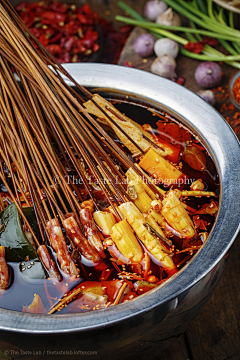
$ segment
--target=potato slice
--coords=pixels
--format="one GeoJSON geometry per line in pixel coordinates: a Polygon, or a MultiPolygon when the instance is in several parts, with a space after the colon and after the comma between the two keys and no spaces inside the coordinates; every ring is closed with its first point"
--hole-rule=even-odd
{"type": "Polygon", "coordinates": [[[178,179],[182,176],[182,172],[176,168],[155,151],[152,149],[150,149],[141,160],[138,165],[154,178],[158,180],[162,183],[167,185],[171,185],[172,184],[177,183],[177,179],[178,179]]]}

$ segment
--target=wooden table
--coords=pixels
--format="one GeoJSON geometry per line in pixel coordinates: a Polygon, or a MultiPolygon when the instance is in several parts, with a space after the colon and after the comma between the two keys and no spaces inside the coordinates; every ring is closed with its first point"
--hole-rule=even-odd
{"type": "MultiPolygon", "coordinates": [[[[214,294],[196,318],[191,324],[185,334],[175,341],[168,350],[163,353],[158,341],[142,341],[134,344],[126,350],[120,349],[113,354],[109,354],[109,358],[139,360],[151,359],[176,360],[240,360],[240,312],[239,308],[240,300],[240,236],[238,236],[230,252],[229,261],[225,272],[214,294]]],[[[86,356],[77,356],[63,355],[53,356],[46,351],[57,350],[65,340],[59,335],[59,340],[52,337],[29,337],[25,335],[0,332],[0,359],[17,359],[21,360],[40,359],[50,360],[54,358],[58,360],[86,358],[86,356]]],[[[218,99],[216,106],[228,120],[231,124],[235,112],[228,108],[230,103],[228,99],[225,107],[221,106],[226,99],[226,87],[230,77],[237,70],[221,64],[224,74],[221,84],[222,88],[217,89],[218,99]]],[[[179,56],[177,70],[178,76],[185,76],[185,86],[191,90],[197,92],[199,88],[194,79],[194,72],[199,62],[179,56]]],[[[140,30],[134,30],[125,47],[119,62],[122,65],[124,61],[131,62],[134,67],[148,71],[153,58],[144,60],[133,53],[132,46],[133,42],[140,30]]],[[[117,0],[89,0],[89,5],[103,17],[113,21],[116,14],[124,15],[122,10],[117,7],[117,0]]],[[[124,1],[141,13],[146,0],[126,0],[124,1]]],[[[73,1],[80,5],[86,2],[83,0],[73,1]]],[[[98,359],[96,355],[89,355],[87,358],[98,359]]],[[[66,340],[66,349],[71,349],[68,345],[66,340]]],[[[11,0],[16,4],[19,0],[11,0]]],[[[234,126],[237,134],[239,129],[234,126]]],[[[115,24],[117,28],[120,24],[115,24]]]]}

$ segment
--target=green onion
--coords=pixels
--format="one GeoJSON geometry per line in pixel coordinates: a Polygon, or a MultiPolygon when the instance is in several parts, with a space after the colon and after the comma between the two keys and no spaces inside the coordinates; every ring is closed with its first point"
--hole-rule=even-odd
{"type": "Polygon", "coordinates": [[[207,9],[206,5],[205,5],[203,0],[196,0],[196,2],[199,8],[202,13],[207,14],[207,9]]]}
{"type": "MultiPolygon", "coordinates": [[[[189,51],[184,48],[180,48],[180,52],[184,55],[189,57],[203,61],[223,61],[236,68],[240,69],[240,63],[236,62],[240,60],[240,55],[224,40],[232,41],[237,47],[237,43],[240,39],[240,32],[220,23],[216,20],[209,17],[204,13],[204,14],[199,11],[198,5],[196,0],[193,0],[192,5],[189,2],[182,7],[177,3],[182,3],[182,0],[173,1],[171,0],[165,0],[166,3],[190,20],[191,28],[166,26],[148,22],[134,10],[122,1],[118,1],[118,6],[127,12],[127,13],[135,19],[118,16],[114,19],[120,21],[147,29],[158,38],[167,37],[183,45],[187,44],[188,40],[173,33],[166,30],[181,31],[188,37],[190,36],[192,42],[196,41],[192,34],[214,37],[218,38],[228,48],[231,55],[227,56],[223,54],[219,51],[206,44],[201,54],[196,54],[189,51]],[[210,30],[208,31],[196,28],[195,23],[210,30]],[[194,14],[188,11],[189,8],[194,14]],[[200,16],[201,18],[197,17],[196,14],[200,16]],[[203,17],[206,21],[204,24],[203,17]]],[[[211,10],[210,4],[212,0],[210,0],[209,6],[210,12],[211,10]]]]}
{"type": "Polygon", "coordinates": [[[202,27],[218,32],[224,32],[234,36],[234,35],[240,39],[240,33],[239,31],[228,26],[223,25],[218,22],[217,21],[210,18],[197,9],[195,9],[192,5],[187,2],[183,0],[164,0],[165,2],[179,13],[186,17],[190,20],[202,27]],[[203,21],[201,20],[205,20],[205,22],[203,21]]]}
{"type": "Polygon", "coordinates": [[[187,33],[198,34],[209,37],[215,38],[219,38],[224,39],[230,41],[238,41],[238,38],[234,36],[230,36],[225,34],[221,34],[204,30],[186,27],[178,26],[168,26],[146,21],[144,20],[140,21],[121,16],[117,16],[114,18],[118,21],[121,21],[130,24],[141,27],[145,27],[160,29],[165,29],[171,31],[179,31],[187,33]]]}

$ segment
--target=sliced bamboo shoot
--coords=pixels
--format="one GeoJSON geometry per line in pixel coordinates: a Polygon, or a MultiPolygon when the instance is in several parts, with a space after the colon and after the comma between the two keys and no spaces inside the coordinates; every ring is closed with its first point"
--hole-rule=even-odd
{"type": "Polygon", "coordinates": [[[170,190],[167,194],[162,202],[163,203],[163,207],[161,211],[162,215],[170,226],[177,231],[182,234],[183,238],[184,237],[190,238],[194,236],[196,232],[194,225],[187,212],[173,190],[170,190]]]}
{"type": "Polygon", "coordinates": [[[126,171],[126,175],[128,179],[128,181],[132,180],[134,181],[138,181],[144,188],[144,189],[151,199],[156,199],[156,195],[155,194],[149,187],[141,178],[132,168],[129,168],[127,172],[126,171]]]}
{"type": "Polygon", "coordinates": [[[126,218],[128,222],[134,230],[139,238],[143,243],[149,252],[159,261],[160,265],[164,267],[169,275],[174,274],[177,270],[175,265],[171,257],[164,252],[165,248],[158,239],[158,238],[152,235],[143,224],[147,224],[147,221],[145,220],[143,215],[132,202],[127,202],[127,203],[120,205],[119,208],[122,213],[126,218]]]}
{"type": "Polygon", "coordinates": [[[151,209],[151,204],[152,200],[149,196],[145,191],[143,185],[137,180],[130,180],[128,184],[128,187],[134,187],[137,196],[136,199],[134,201],[135,205],[137,206],[142,213],[148,213],[151,209]]]}
{"type": "Polygon", "coordinates": [[[144,255],[141,247],[126,219],[124,219],[113,226],[111,233],[112,240],[114,241],[118,248],[121,253],[133,263],[137,264],[141,261],[144,255]]]}
{"type": "Polygon", "coordinates": [[[159,226],[157,222],[152,215],[148,214],[149,215],[144,214],[144,217],[148,224],[157,232],[163,237],[166,238],[166,236],[163,231],[161,227],[159,226]]]}
{"type": "Polygon", "coordinates": [[[116,221],[114,216],[112,213],[104,211],[97,211],[93,213],[93,218],[95,222],[102,231],[103,235],[105,236],[109,236],[111,232],[112,228],[116,223],[116,221]]]}

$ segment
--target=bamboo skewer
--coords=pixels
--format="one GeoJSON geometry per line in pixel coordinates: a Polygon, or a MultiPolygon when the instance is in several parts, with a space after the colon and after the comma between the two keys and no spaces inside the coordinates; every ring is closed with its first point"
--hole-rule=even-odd
{"type": "MultiPolygon", "coordinates": [[[[52,237],[46,230],[50,222],[59,218],[62,222],[71,216],[77,221],[81,230],[81,224],[79,218],[79,213],[86,204],[80,204],[86,200],[93,200],[94,210],[100,211],[102,207],[98,203],[97,194],[98,188],[104,196],[106,203],[105,207],[110,206],[117,220],[121,221],[123,216],[117,207],[121,204],[132,201],[127,191],[127,185],[123,183],[126,178],[124,170],[132,168],[149,187],[157,197],[164,197],[161,193],[148,179],[124,151],[102,127],[94,117],[89,114],[83,106],[84,98],[90,99],[94,104],[107,118],[139,150],[141,155],[146,154],[137,143],[109,116],[109,112],[120,120],[125,121],[120,115],[110,108],[102,109],[94,100],[91,92],[79,85],[29,31],[9,4],[7,0],[2,0],[0,6],[0,118],[2,122],[0,126],[0,168],[3,169],[2,159],[10,173],[14,191],[10,188],[3,171],[0,177],[25,222],[19,191],[27,205],[33,207],[40,233],[42,244],[46,243],[50,246],[52,237]],[[63,81],[61,74],[66,75],[77,87],[81,91],[81,95],[63,81]],[[69,181],[69,175],[76,174],[81,181],[79,189],[70,178],[69,181]],[[12,69],[17,74],[22,86],[16,81],[12,69]],[[91,179],[91,175],[97,183],[95,189],[91,179]],[[32,41],[37,45],[41,52],[37,51],[32,41]],[[48,64],[52,64],[53,70],[49,69],[48,64]],[[116,162],[121,165],[117,169],[116,162]]],[[[124,294],[127,284],[123,284],[113,305],[118,304],[124,294]]],[[[42,246],[31,228],[28,227],[38,247],[42,246]]],[[[49,312],[50,314],[66,303],[64,300],[49,312]]],[[[75,296],[71,294],[66,301],[70,300],[75,296]]],[[[0,202],[3,208],[4,204],[0,197],[0,202]]],[[[76,246],[71,242],[73,251],[76,246]]]]}

